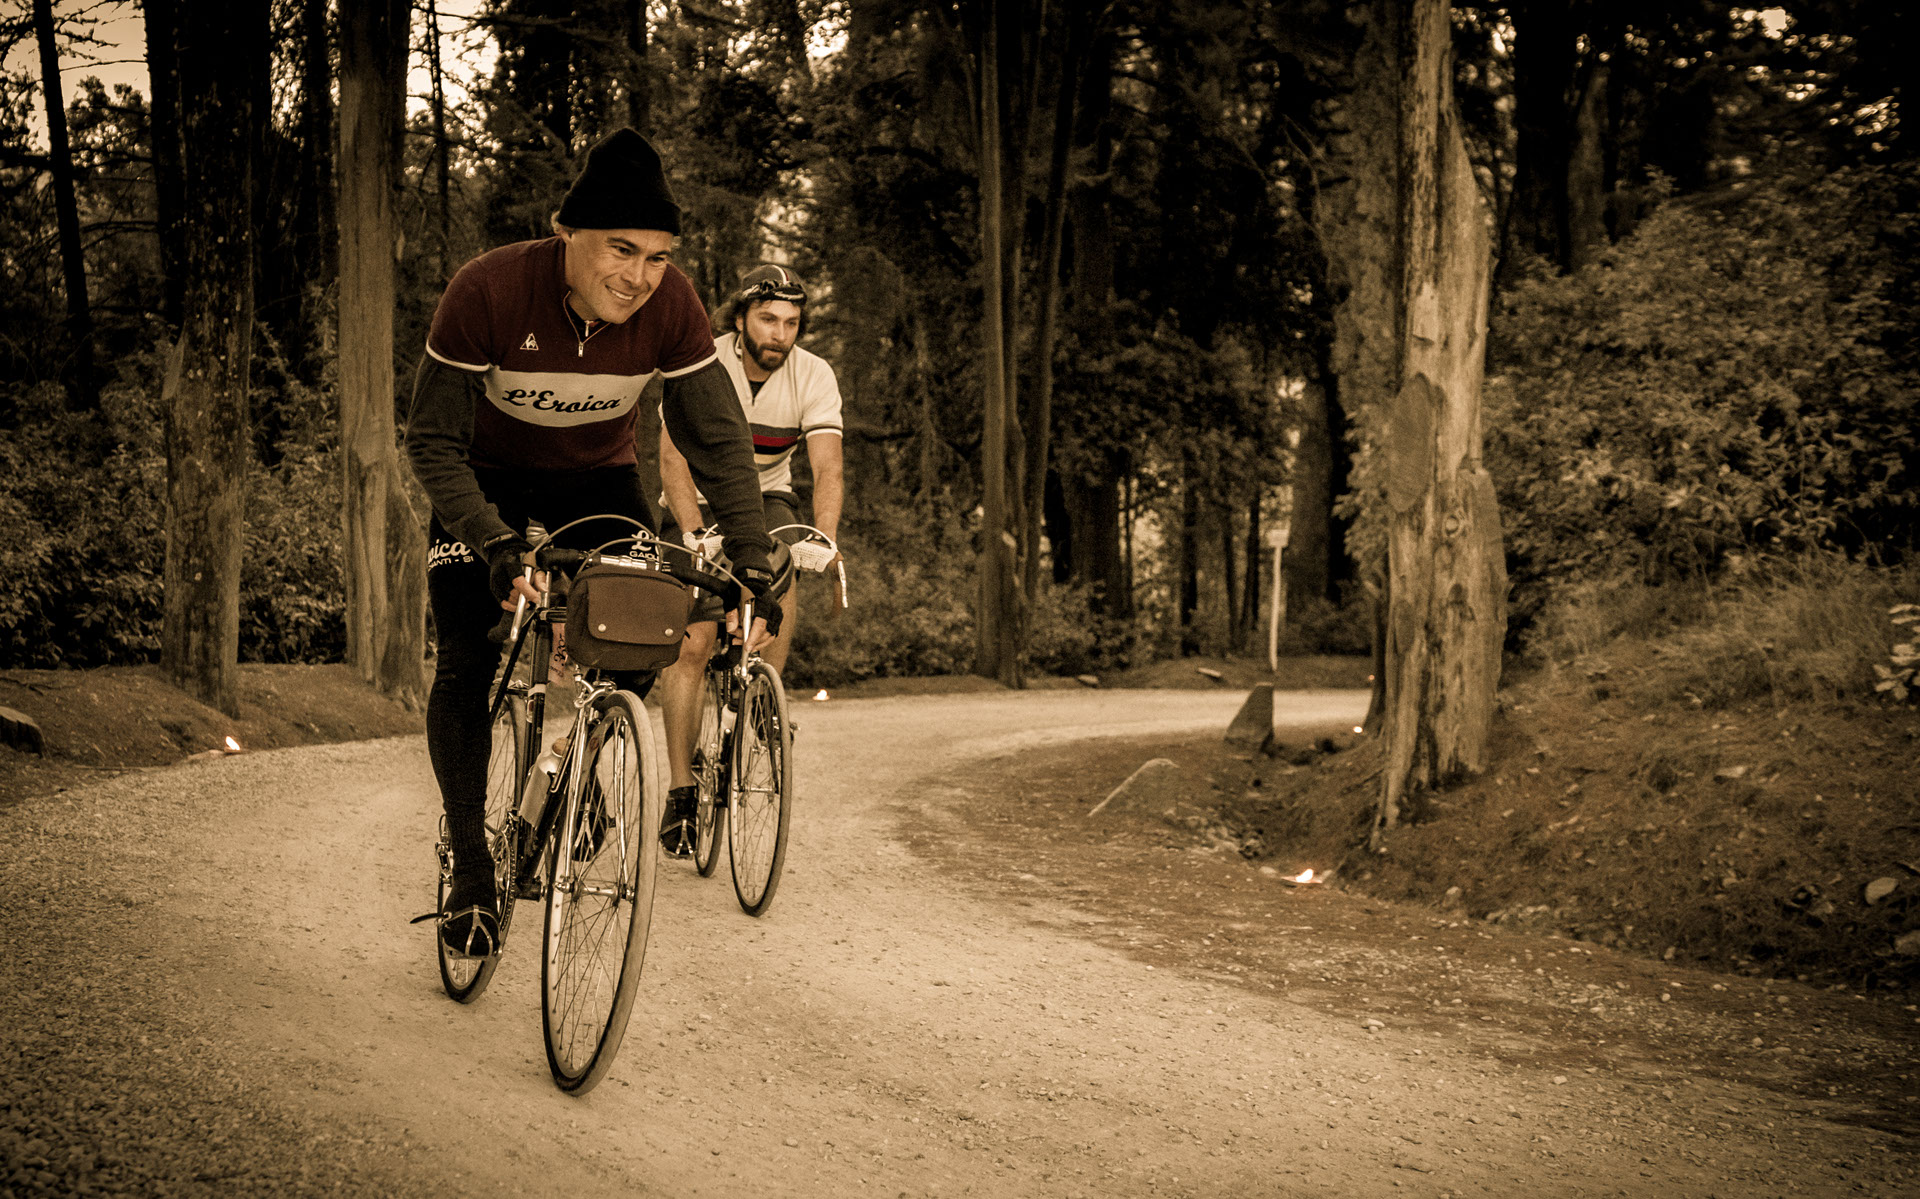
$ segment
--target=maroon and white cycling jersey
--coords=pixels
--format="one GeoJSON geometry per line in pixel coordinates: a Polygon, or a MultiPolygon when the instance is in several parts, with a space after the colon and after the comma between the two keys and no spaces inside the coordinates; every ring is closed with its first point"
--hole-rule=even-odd
{"type": "Polygon", "coordinates": [[[474,467],[580,470],[636,463],[634,426],[641,394],[654,377],[683,377],[715,360],[715,347],[705,309],[687,278],[670,263],[642,307],[623,324],[599,323],[586,332],[583,321],[567,308],[562,240],[555,237],[500,247],[467,263],[449,284],[434,315],[427,341],[427,354],[450,367],[483,376],[487,403],[476,405],[469,455],[474,467]]]}

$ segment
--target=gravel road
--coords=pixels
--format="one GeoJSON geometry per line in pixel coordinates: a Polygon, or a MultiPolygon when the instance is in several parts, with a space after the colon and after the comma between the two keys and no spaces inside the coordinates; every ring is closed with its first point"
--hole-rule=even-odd
{"type": "MultiPolygon", "coordinates": [[[[1225,727],[1238,696],[1191,692],[1048,692],[801,703],[794,838],[779,899],[764,920],[742,916],[723,877],[701,881],[681,862],[663,869],[645,977],[624,1047],[609,1079],[582,1100],[550,1086],[540,1039],[535,921],[523,922],[486,997],[462,1008],[440,993],[427,927],[405,922],[431,906],[436,793],[418,738],[248,754],[134,774],[12,809],[0,878],[0,1194],[226,1195],[1105,1196],[1817,1195],[1914,1194],[1914,1140],[1679,1069],[1660,1095],[1626,1072],[1558,1059],[1547,1044],[1518,1064],[1438,1032],[1379,1028],[1180,968],[1157,967],[950,882],[908,848],[903,826],[932,817],[993,754],[1077,738],[1225,727]]],[[[1280,725],[1357,718],[1364,695],[1328,692],[1276,696],[1280,725]]],[[[1555,1000],[1503,990],[1485,999],[1504,1008],[1555,1000]]]]}

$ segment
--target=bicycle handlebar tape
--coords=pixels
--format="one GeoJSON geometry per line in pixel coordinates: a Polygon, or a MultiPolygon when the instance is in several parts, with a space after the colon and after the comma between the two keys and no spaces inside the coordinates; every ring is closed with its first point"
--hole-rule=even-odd
{"type": "Polygon", "coordinates": [[[737,570],[736,574],[753,594],[757,613],[764,618],[767,631],[770,635],[778,635],[784,614],[773,588],[774,579],[771,572],[755,567],[745,567],[737,570]]]}
{"type": "Polygon", "coordinates": [[[504,600],[511,594],[513,581],[524,569],[524,557],[532,548],[529,542],[517,533],[507,532],[490,539],[483,547],[489,571],[489,587],[495,598],[504,600]]]}

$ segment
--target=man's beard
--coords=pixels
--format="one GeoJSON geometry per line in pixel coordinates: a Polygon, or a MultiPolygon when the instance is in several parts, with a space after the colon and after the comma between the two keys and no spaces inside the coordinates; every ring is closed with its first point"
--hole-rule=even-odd
{"type": "Polygon", "coordinates": [[[764,343],[760,343],[748,332],[743,329],[741,334],[746,353],[760,369],[771,373],[781,366],[790,352],[790,347],[785,349],[767,347],[764,343]],[[769,356],[773,357],[772,362],[767,361],[769,356]]]}

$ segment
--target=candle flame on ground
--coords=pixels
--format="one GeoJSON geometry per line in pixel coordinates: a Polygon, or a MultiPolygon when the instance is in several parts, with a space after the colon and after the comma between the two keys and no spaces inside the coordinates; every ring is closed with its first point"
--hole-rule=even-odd
{"type": "Polygon", "coordinates": [[[1314,881],[1315,877],[1315,872],[1312,868],[1308,868],[1298,875],[1292,876],[1292,881],[1299,883],[1310,883],[1314,881]]]}
{"type": "Polygon", "coordinates": [[[240,753],[242,748],[239,742],[233,737],[229,735],[225,739],[225,750],[229,753],[240,753]]]}
{"type": "Polygon", "coordinates": [[[820,689],[812,698],[816,701],[825,701],[829,699],[829,692],[825,689],[820,689]]]}

